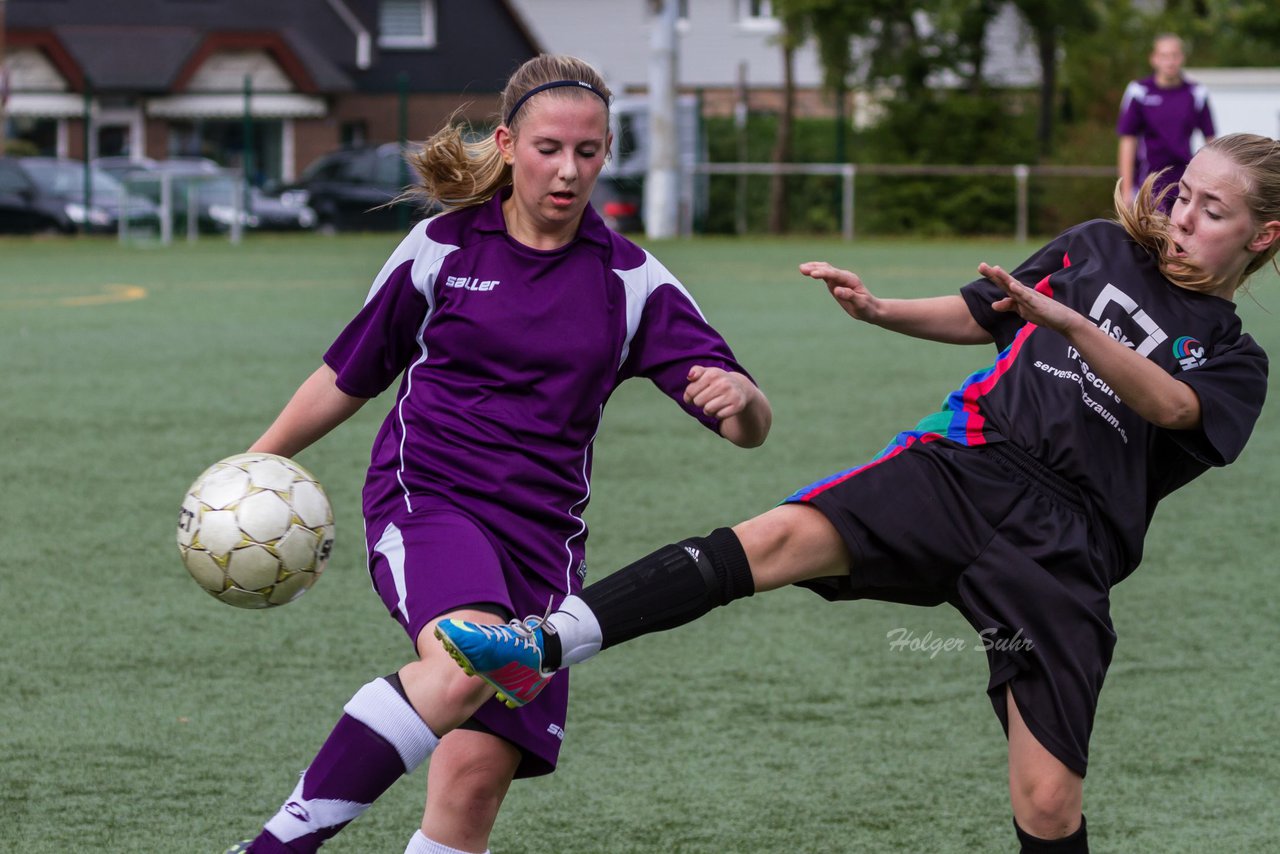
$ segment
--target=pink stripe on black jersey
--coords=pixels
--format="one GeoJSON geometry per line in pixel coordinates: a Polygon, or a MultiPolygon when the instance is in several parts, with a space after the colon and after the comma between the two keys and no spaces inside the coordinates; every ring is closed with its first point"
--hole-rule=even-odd
{"type": "Polygon", "coordinates": [[[916,443],[927,443],[942,438],[938,433],[932,432],[906,431],[899,434],[879,453],[871,460],[854,468],[840,472],[801,488],[786,499],[783,503],[789,503],[809,501],[819,494],[847,480],[896,456],[916,443]]]}
{"type": "MultiPolygon", "coordinates": [[[[970,375],[957,390],[951,393],[944,403],[944,410],[952,413],[944,433],[947,439],[967,445],[975,446],[985,444],[990,440],[985,431],[987,421],[981,410],[980,400],[990,393],[1014,365],[1027,339],[1038,328],[1035,324],[1027,323],[1019,329],[1010,344],[998,354],[996,361],[990,366],[970,375]]],[[[1053,289],[1046,275],[1034,288],[1052,299],[1053,289]]],[[[1064,267],[1069,266],[1069,259],[1064,253],[1063,260],[1064,267]]]]}
{"type": "Polygon", "coordinates": [[[1037,327],[1033,324],[1027,324],[1016,335],[1012,344],[1000,353],[993,365],[970,375],[958,389],[950,394],[945,403],[945,408],[952,411],[951,422],[944,434],[948,438],[966,445],[982,445],[989,441],[984,433],[986,420],[980,409],[980,399],[991,391],[1013,365],[1027,338],[1037,327]]]}
{"type": "MultiPolygon", "coordinates": [[[[981,411],[980,400],[991,392],[1014,365],[1027,339],[1037,327],[1027,322],[1021,327],[1010,344],[1001,351],[992,365],[970,375],[944,402],[944,410],[922,420],[915,429],[901,432],[879,453],[867,463],[835,474],[801,488],[787,498],[785,502],[803,502],[895,456],[914,445],[944,438],[964,445],[977,446],[992,440],[985,433],[986,420],[981,411]]],[[[1052,298],[1054,292],[1046,275],[1036,286],[1036,290],[1052,298]]],[[[1062,264],[1069,266],[1070,260],[1064,255],[1062,264]]]]}

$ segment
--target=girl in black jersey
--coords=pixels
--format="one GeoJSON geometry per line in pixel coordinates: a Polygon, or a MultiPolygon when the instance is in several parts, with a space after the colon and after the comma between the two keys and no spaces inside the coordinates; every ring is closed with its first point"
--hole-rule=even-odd
{"type": "Polygon", "coordinates": [[[1273,260],[1280,245],[1280,142],[1241,133],[1215,139],[1196,155],[1180,181],[1170,217],[1158,212],[1150,177],[1132,207],[1116,194],[1118,222],[1094,221],[1069,229],[1011,273],[986,263],[959,295],[913,300],[878,299],[856,275],[819,261],[800,265],[802,274],[820,280],[850,317],[904,334],[956,344],[996,344],[1000,351],[994,365],[967,378],[938,412],[900,435],[874,460],[802,488],[780,505],[746,522],[665,547],[567,599],[546,619],[499,629],[445,621],[436,632],[456,660],[501,688],[506,675],[532,669],[548,673],[639,635],[678,626],[736,598],[795,583],[830,599],[865,598],[955,606],[989,643],[989,696],[1008,736],[1011,801],[1022,852],[1088,850],[1081,795],[1094,709],[1115,641],[1109,613],[1109,588],[1135,568],[1156,502],[1212,466],[1226,465],[1239,455],[1259,414],[1266,391],[1267,358],[1240,326],[1232,299],[1247,277],[1273,260]]]}

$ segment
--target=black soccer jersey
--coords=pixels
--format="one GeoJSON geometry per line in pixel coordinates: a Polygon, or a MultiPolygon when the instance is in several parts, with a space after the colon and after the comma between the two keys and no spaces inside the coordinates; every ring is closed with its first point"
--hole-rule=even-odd
{"type": "Polygon", "coordinates": [[[1197,430],[1175,431],[1157,427],[1134,413],[1058,332],[1026,322],[1014,312],[994,312],[990,303],[1005,296],[1001,288],[983,278],[966,285],[961,292],[977,322],[992,334],[1000,352],[994,365],[973,375],[947,399],[945,416],[927,425],[947,438],[972,445],[1009,440],[1079,487],[1108,520],[1123,557],[1113,584],[1138,565],[1146,532],[1157,502],[1207,469],[1229,463],[1240,454],[1259,415],[1266,391],[1268,362],[1264,350],[1242,329],[1232,301],[1175,287],[1160,272],[1155,260],[1115,222],[1096,220],[1069,229],[1013,271],[1017,279],[1083,314],[1114,338],[1154,362],[1196,391],[1202,405],[1202,424],[1197,430]]]}

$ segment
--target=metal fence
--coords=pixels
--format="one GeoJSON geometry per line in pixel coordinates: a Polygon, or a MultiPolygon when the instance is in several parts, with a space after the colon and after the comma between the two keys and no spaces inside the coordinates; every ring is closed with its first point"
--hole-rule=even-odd
{"type": "MultiPolygon", "coordinates": [[[[1030,177],[1118,177],[1114,167],[1094,166],[971,165],[846,164],[836,163],[700,163],[685,167],[699,175],[768,176],[780,175],[835,176],[842,177],[841,231],[845,240],[852,240],[855,236],[855,178],[860,175],[925,176],[1005,176],[1013,179],[1016,209],[1014,236],[1019,241],[1026,241],[1028,233],[1028,184],[1030,177]]],[[[682,206],[681,231],[686,235],[693,233],[692,214],[690,206],[682,206]]]]}
{"type": "Polygon", "coordinates": [[[168,172],[138,172],[120,179],[124,190],[118,222],[118,240],[123,243],[131,239],[130,201],[133,190],[143,185],[158,185],[157,213],[159,242],[167,247],[174,239],[174,221],[181,212],[186,225],[186,238],[188,242],[196,242],[200,233],[202,220],[207,219],[207,205],[200,200],[200,187],[223,183],[230,189],[229,214],[226,218],[226,233],[231,243],[240,244],[247,207],[247,194],[242,174],[234,169],[214,174],[176,174],[168,172]],[[180,183],[185,192],[175,194],[175,182],[180,183]]]}

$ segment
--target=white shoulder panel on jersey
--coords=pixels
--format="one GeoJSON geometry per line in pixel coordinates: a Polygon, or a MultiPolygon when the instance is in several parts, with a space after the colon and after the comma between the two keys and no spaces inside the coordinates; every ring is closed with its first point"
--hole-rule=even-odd
{"type": "Polygon", "coordinates": [[[394,250],[375,279],[366,297],[366,304],[382,288],[393,271],[407,261],[412,260],[411,277],[415,287],[427,300],[430,314],[434,309],[434,279],[444,259],[459,246],[439,243],[427,236],[427,227],[434,217],[417,224],[394,250]]]}
{"type": "Polygon", "coordinates": [[[619,361],[619,367],[627,360],[631,342],[638,329],[648,297],[659,287],[665,284],[675,287],[701,317],[705,318],[693,297],[676,277],[649,252],[644,249],[644,262],[638,267],[628,270],[616,269],[612,270],[623,283],[626,299],[626,334],[619,361]]]}
{"type": "Polygon", "coordinates": [[[1147,93],[1147,87],[1138,81],[1131,81],[1126,88],[1122,99],[1121,112],[1127,109],[1130,103],[1135,99],[1143,103],[1147,93]]]}
{"type": "Polygon", "coordinates": [[[1195,110],[1199,111],[1203,110],[1207,102],[1208,96],[1208,90],[1203,84],[1194,84],[1192,88],[1195,110]]]}

